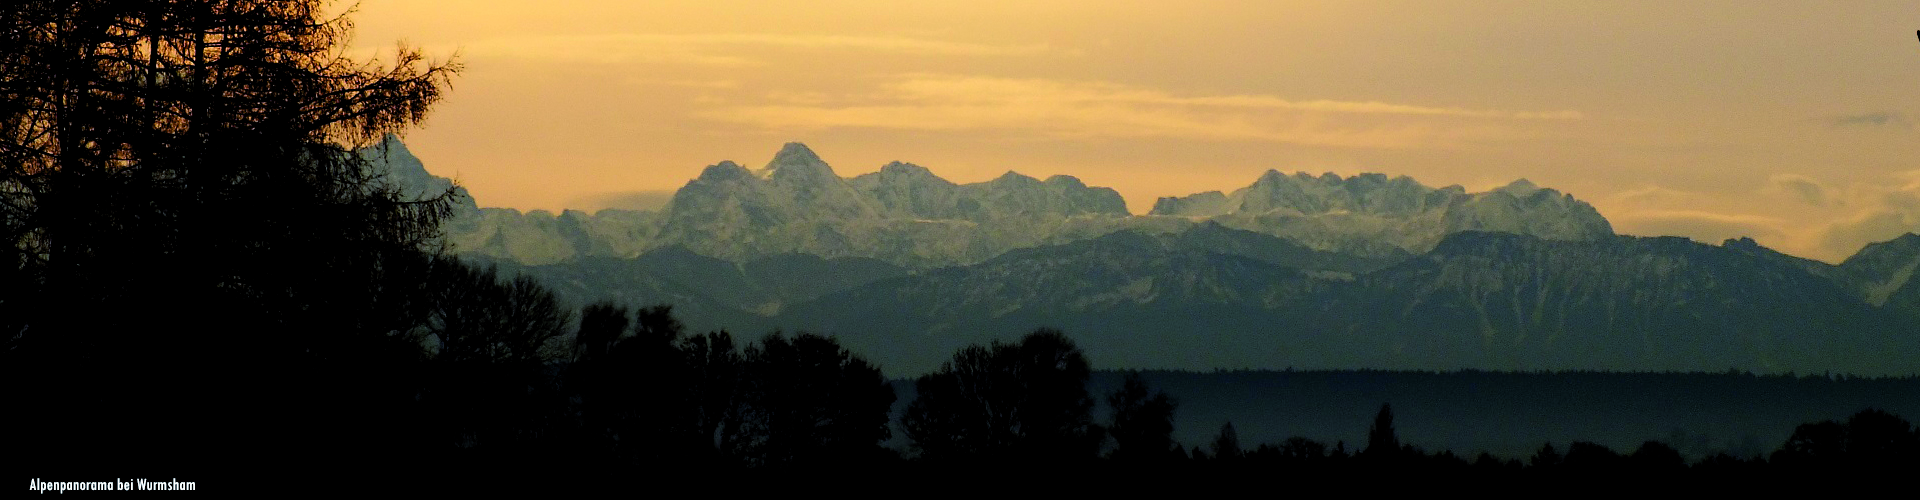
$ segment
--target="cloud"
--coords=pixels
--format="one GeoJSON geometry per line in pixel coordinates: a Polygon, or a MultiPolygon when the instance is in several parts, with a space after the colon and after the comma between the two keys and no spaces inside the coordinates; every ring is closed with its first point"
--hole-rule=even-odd
{"type": "Polygon", "coordinates": [[[1637,206],[1685,204],[1697,201],[1702,195],[1693,192],[1673,189],[1655,185],[1649,185],[1644,187],[1617,192],[1609,196],[1612,200],[1637,206]]]}
{"type": "Polygon", "coordinates": [[[1577,111],[1523,112],[1396,104],[1373,101],[1342,101],[1322,100],[1294,101],[1267,95],[1177,96],[1162,91],[1104,82],[1072,82],[1038,79],[1016,79],[970,76],[923,75],[909,75],[890,86],[902,95],[924,99],[982,102],[1022,101],[1043,98],[1053,102],[1142,104],[1251,109],[1311,111],[1334,113],[1420,115],[1484,118],[1540,119],[1562,120],[1581,119],[1584,115],[1577,111]]]}
{"type": "Polygon", "coordinates": [[[977,56],[1015,56],[1078,55],[1077,51],[1064,49],[1045,44],[1008,45],[955,42],[915,38],[835,35],[724,34],[705,34],[701,35],[632,35],[643,37],[652,37],[684,43],[722,45],[752,45],[820,49],[847,49],[920,55],[977,56]]]}
{"type": "Polygon", "coordinates": [[[1616,228],[1620,233],[1653,236],[1685,236],[1698,241],[1716,243],[1732,238],[1749,237],[1765,241],[1780,241],[1786,237],[1785,221],[1771,217],[1746,214],[1734,214],[1692,210],[1644,210],[1627,213],[1613,219],[1616,228]]]}
{"type": "Polygon", "coordinates": [[[780,48],[802,50],[834,50],[933,56],[991,57],[996,56],[1077,56],[1079,51],[1042,44],[1011,45],[958,42],[915,38],[878,36],[753,34],[749,33],[677,34],[622,33],[615,34],[521,37],[489,39],[457,47],[428,47],[430,53],[443,53],[456,50],[468,55],[497,56],[566,62],[619,63],[655,63],[731,67],[763,65],[766,61],[727,53],[742,47],[780,48]]]}
{"type": "Polygon", "coordinates": [[[1920,169],[1893,175],[1897,182],[1880,185],[1856,185],[1853,190],[1851,206],[1861,207],[1851,215],[1829,224],[1822,230],[1820,240],[1822,247],[1829,251],[1848,256],[1868,243],[1888,240],[1909,232],[1920,232],[1920,169]]]}
{"type": "Polygon", "coordinates": [[[1905,113],[1894,111],[1880,111],[1858,114],[1833,116],[1824,120],[1833,127],[1887,127],[1912,128],[1913,124],[1905,113]]]}
{"type": "Polygon", "coordinates": [[[706,80],[633,77],[626,80],[628,84],[647,86],[659,86],[719,90],[740,88],[740,83],[735,80],[706,80]]]}
{"type": "Polygon", "coordinates": [[[1513,123],[1527,121],[1580,119],[1576,111],[1530,112],[1411,105],[1366,101],[1294,101],[1266,95],[1181,96],[1155,89],[1110,83],[915,74],[893,76],[872,93],[811,102],[782,101],[715,108],[701,114],[707,118],[776,129],[876,128],[925,131],[996,130],[1053,138],[1169,137],[1190,139],[1267,141],[1341,147],[1391,148],[1454,147],[1469,143],[1512,138],[1526,134],[1513,123]]]}
{"type": "Polygon", "coordinates": [[[1822,183],[1807,176],[1796,174],[1775,174],[1770,176],[1766,187],[1761,190],[1766,194],[1787,194],[1815,207],[1826,207],[1832,204],[1836,204],[1840,201],[1830,194],[1831,188],[1822,183]]]}

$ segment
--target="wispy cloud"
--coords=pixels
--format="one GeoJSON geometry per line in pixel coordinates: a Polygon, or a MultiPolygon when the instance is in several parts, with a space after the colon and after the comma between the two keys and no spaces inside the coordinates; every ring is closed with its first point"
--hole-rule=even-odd
{"type": "Polygon", "coordinates": [[[1830,125],[1836,127],[1886,127],[1913,128],[1913,123],[1905,113],[1894,111],[1878,111],[1866,113],[1843,115],[1828,117],[1825,121],[1830,125]]]}
{"type": "Polygon", "coordinates": [[[1606,215],[1623,234],[1654,235],[1681,235],[1705,242],[1717,242],[1727,238],[1751,236],[1765,244],[1798,255],[1837,263],[1869,243],[1888,240],[1909,232],[1920,232],[1920,169],[1891,175],[1882,182],[1856,182],[1841,188],[1804,175],[1785,173],[1771,175],[1757,193],[1763,195],[1759,204],[1748,198],[1752,193],[1702,193],[1652,186],[1618,192],[1606,198],[1622,207],[1606,215]],[[1767,205],[1793,207],[1788,216],[1754,215],[1750,210],[1767,205]],[[1694,208],[1731,202],[1748,208],[1694,208]]]}
{"type": "Polygon", "coordinates": [[[1764,241],[1779,242],[1789,233],[1786,222],[1778,218],[1749,214],[1727,213],[1699,210],[1637,210],[1620,214],[1612,221],[1620,232],[1627,234],[1656,235],[1683,235],[1698,241],[1717,243],[1726,239],[1750,237],[1764,241]]]}
{"type": "Polygon", "coordinates": [[[1848,205],[1857,208],[1848,216],[1828,224],[1821,232],[1820,242],[1825,249],[1845,255],[1857,251],[1867,243],[1888,240],[1909,232],[1920,232],[1920,169],[1894,174],[1888,183],[1871,185],[1859,184],[1848,190],[1848,205]]]}
{"type": "Polygon", "coordinates": [[[635,85],[677,87],[701,89],[735,89],[740,87],[740,83],[735,80],[709,80],[652,78],[644,77],[635,77],[626,79],[627,83],[635,85]]]}
{"type": "Polygon", "coordinates": [[[1078,56],[1080,51],[1043,44],[989,44],[891,36],[801,35],[739,33],[689,34],[620,33],[609,34],[519,37],[489,39],[456,47],[428,47],[436,53],[458,50],[471,56],[496,56],[573,62],[578,61],[602,63],[661,63],[732,67],[762,65],[765,61],[735,53],[742,48],[781,48],[797,50],[836,50],[932,56],[988,57],[995,56],[1078,56]]]}
{"type": "Polygon", "coordinates": [[[845,49],[927,55],[974,56],[1015,56],[1076,55],[1079,51],[1055,47],[1048,44],[1028,44],[1020,45],[986,44],[900,37],[832,35],[727,34],[700,34],[696,35],[628,35],[647,40],[658,40],[678,43],[752,45],[826,49],[845,49]]]}
{"type": "Polygon", "coordinates": [[[1831,188],[1823,183],[1804,175],[1796,174],[1775,174],[1769,177],[1768,186],[1761,191],[1768,194],[1786,194],[1815,207],[1825,207],[1838,202],[1830,192],[1831,188]]]}
{"type": "Polygon", "coordinates": [[[707,118],[777,129],[872,128],[911,130],[999,130],[1059,138],[1114,137],[1168,137],[1192,139],[1269,141],[1341,147],[1400,148],[1457,146],[1463,143],[1509,137],[1520,134],[1512,122],[1580,119],[1577,111],[1530,112],[1426,106],[1369,101],[1291,100],[1269,95],[1178,95],[1161,90],[1112,83],[917,74],[892,76],[874,92],[801,102],[790,100],[716,108],[703,113],[707,118]]]}
{"type": "Polygon", "coordinates": [[[1038,79],[1021,79],[917,74],[907,76],[890,86],[899,96],[912,99],[958,102],[1016,102],[1040,100],[1056,103],[1108,103],[1326,112],[1333,113],[1422,115],[1483,118],[1547,119],[1579,119],[1584,116],[1578,111],[1522,112],[1397,104],[1374,101],[1292,100],[1266,95],[1179,96],[1158,90],[1105,82],[1078,82],[1038,79]]]}
{"type": "Polygon", "coordinates": [[[1607,197],[1613,200],[1635,206],[1666,205],[1682,205],[1694,202],[1701,198],[1702,194],[1654,185],[1649,185],[1638,188],[1630,189],[1614,193],[1607,197]]]}

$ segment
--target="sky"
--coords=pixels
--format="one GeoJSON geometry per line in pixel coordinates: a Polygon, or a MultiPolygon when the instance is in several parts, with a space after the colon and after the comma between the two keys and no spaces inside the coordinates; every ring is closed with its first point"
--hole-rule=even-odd
{"type": "Polygon", "coordinates": [[[894,160],[917,163],[954,182],[983,182],[1010,170],[1041,178],[1062,173],[1117,190],[1135,214],[1147,213],[1156,198],[1245,187],[1266,170],[1406,175],[1433,187],[1458,184],[1476,192],[1525,178],[1591,203],[1623,234],[1685,236],[1712,243],[1743,235],[1793,255],[1838,263],[1863,245],[1920,230],[1920,5],[1912,2],[1632,1],[1043,1],[503,1],[363,0],[351,17],[357,28],[348,56],[389,60],[400,43],[464,65],[445,101],[403,139],[430,171],[466,185],[482,206],[551,210],[655,207],[707,165],[726,160],[761,166],[787,141],[805,142],[845,177],[873,171],[894,160]]]}

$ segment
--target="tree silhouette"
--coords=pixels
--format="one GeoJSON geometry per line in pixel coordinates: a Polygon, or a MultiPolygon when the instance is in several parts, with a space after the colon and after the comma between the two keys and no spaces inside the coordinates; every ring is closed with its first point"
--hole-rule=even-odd
{"type": "Polygon", "coordinates": [[[1845,467],[1857,469],[1890,469],[1920,464],[1920,438],[1912,424],[1900,417],[1881,410],[1869,408],[1853,415],[1845,423],[1831,420],[1800,425],[1781,448],[1772,454],[1772,463],[1783,466],[1824,468],[1845,467]]]}
{"type": "MultiPolygon", "coordinates": [[[[9,247],[20,249],[23,285],[39,290],[42,303],[175,312],[239,309],[196,319],[196,326],[249,311],[240,321],[256,332],[264,322],[280,329],[342,335],[339,325],[363,316],[362,305],[341,295],[370,283],[382,253],[417,250],[437,236],[439,223],[452,208],[451,192],[426,200],[406,200],[358,155],[346,153],[339,145],[367,145],[424,117],[458,66],[422,66],[420,53],[402,50],[391,68],[357,65],[336,53],[351,26],[343,18],[322,19],[317,1],[24,1],[0,7],[6,33],[0,36],[0,90],[7,105],[0,108],[0,183],[9,247]]],[[[114,353],[131,340],[112,336],[62,334],[68,323],[49,316],[29,331],[29,340],[114,353]]],[[[313,353],[310,336],[281,334],[291,344],[254,342],[251,348],[313,353]]],[[[193,339],[166,338],[162,347],[193,339]]]]}
{"type": "MultiPolygon", "coordinates": [[[[503,279],[494,267],[480,267],[448,257],[435,258],[429,283],[431,303],[424,329],[432,350],[429,382],[419,394],[429,421],[443,434],[442,443],[462,452],[473,452],[489,457],[510,457],[550,441],[565,408],[559,388],[547,383],[546,364],[569,356],[558,342],[571,322],[571,312],[563,308],[553,293],[526,275],[503,279]]],[[[596,322],[615,321],[608,311],[597,311],[596,322]]]]}
{"type": "Polygon", "coordinates": [[[1858,464],[1871,467],[1902,467],[1920,463],[1920,439],[1911,423],[1900,417],[1882,410],[1869,408],[1850,417],[1846,424],[1846,450],[1850,460],[1858,464]]]}
{"type": "Polygon", "coordinates": [[[1287,438],[1278,448],[1279,458],[1283,460],[1296,462],[1315,461],[1326,458],[1328,454],[1327,444],[1299,436],[1287,438]]]}
{"type": "Polygon", "coordinates": [[[373,305],[369,299],[399,296],[418,252],[429,247],[453,205],[450,192],[424,199],[403,197],[350,148],[368,145],[423,120],[459,66],[424,64],[419,52],[402,49],[387,67],[356,63],[339,56],[351,26],[344,17],[326,19],[319,1],[26,1],[0,2],[0,237],[6,238],[0,271],[0,325],[10,335],[6,363],[23,373],[13,383],[57,393],[120,393],[115,400],[35,410],[24,423],[63,437],[25,448],[67,454],[76,462],[153,460],[131,440],[159,435],[198,436],[198,456],[166,455],[166,461],[266,467],[260,456],[326,457],[315,453],[287,453],[290,446],[343,451],[372,444],[369,429],[394,426],[390,403],[409,399],[404,384],[381,385],[402,371],[387,364],[419,348],[397,335],[415,327],[419,308],[373,305]],[[304,429],[295,443],[259,439],[260,434],[292,427],[304,429]],[[111,417],[134,407],[151,416],[130,424],[111,417]]]}
{"type": "Polygon", "coordinates": [[[1128,371],[1125,376],[1122,387],[1107,396],[1106,400],[1113,412],[1112,420],[1107,429],[1117,445],[1109,457],[1119,461],[1144,462],[1171,460],[1179,455],[1182,447],[1171,438],[1174,430],[1173,417],[1179,403],[1162,392],[1151,390],[1138,371],[1128,371]]]}
{"type": "Polygon", "coordinates": [[[973,460],[986,463],[1010,460],[1054,463],[1094,458],[1105,436],[1091,420],[1092,399],[1084,388],[1091,371],[1083,353],[1061,331],[1042,328],[1027,335],[1017,345],[996,341],[987,346],[972,345],[961,349],[940,370],[916,379],[917,398],[908,407],[901,426],[923,458],[931,460],[973,460]]]}
{"type": "Polygon", "coordinates": [[[1575,441],[1569,445],[1568,450],[1562,463],[1565,468],[1584,473],[1615,473],[1620,468],[1623,457],[1617,452],[1603,445],[1597,443],[1585,441],[1575,441]]]}
{"type": "Polygon", "coordinates": [[[746,359],[736,344],[731,334],[725,331],[715,331],[703,335],[691,336],[679,342],[685,372],[681,382],[684,405],[690,408],[693,433],[689,445],[716,460],[720,459],[722,450],[736,447],[723,441],[724,437],[735,433],[723,429],[737,414],[742,397],[740,387],[743,382],[746,359]]]}
{"type": "MultiPolygon", "coordinates": [[[[604,355],[590,358],[569,368],[568,384],[580,400],[583,430],[582,437],[592,443],[604,443],[602,448],[624,464],[687,464],[714,456],[714,434],[704,434],[695,402],[709,387],[703,385],[691,358],[682,347],[683,325],[672,317],[670,307],[658,306],[637,310],[630,330],[619,338],[604,355]]],[[[730,339],[722,346],[712,346],[729,365],[736,363],[730,339]]],[[[727,375],[727,392],[731,392],[731,375],[727,375]]]]}
{"type": "Polygon", "coordinates": [[[1664,442],[1650,440],[1645,442],[1628,457],[1635,467],[1642,472],[1672,473],[1684,470],[1688,466],[1685,460],[1678,450],[1664,442]]]}
{"type": "Polygon", "coordinates": [[[1550,442],[1544,444],[1529,460],[1528,466],[1533,469],[1538,470],[1552,469],[1556,468],[1562,464],[1564,460],[1563,455],[1554,448],[1550,442]]]}
{"type": "Polygon", "coordinates": [[[876,366],[840,347],[834,339],[806,333],[788,337],[775,332],[745,350],[737,424],[729,427],[731,451],[754,466],[817,466],[867,460],[880,457],[878,443],[889,437],[889,410],[896,396],[876,366]]]}
{"type": "MultiPolygon", "coordinates": [[[[434,290],[437,296],[427,323],[427,331],[437,338],[436,361],[457,363],[485,363],[536,364],[559,355],[554,340],[562,336],[571,322],[571,313],[563,308],[554,294],[528,275],[502,279],[494,267],[479,267],[451,258],[438,259],[434,290]]],[[[599,321],[608,321],[602,311],[599,321]]]]}
{"type": "Polygon", "coordinates": [[[1235,429],[1230,421],[1224,424],[1210,445],[1213,458],[1226,460],[1242,458],[1243,452],[1235,429]]]}
{"type": "Polygon", "coordinates": [[[583,307],[580,316],[579,328],[574,338],[571,362],[576,364],[589,363],[604,357],[623,336],[627,334],[629,326],[632,322],[632,315],[626,308],[610,302],[600,302],[583,307]]]}
{"type": "Polygon", "coordinates": [[[1401,446],[1393,425],[1393,415],[1390,404],[1383,404],[1375,418],[1368,434],[1368,445],[1362,453],[1366,456],[1379,459],[1390,458],[1397,456],[1401,453],[1401,446]]]}
{"type": "Polygon", "coordinates": [[[1822,422],[1801,424],[1797,427],[1786,443],[1772,455],[1772,463],[1783,465],[1806,466],[1816,465],[1821,466],[1838,465],[1846,458],[1846,426],[1830,419],[1822,422]]]}

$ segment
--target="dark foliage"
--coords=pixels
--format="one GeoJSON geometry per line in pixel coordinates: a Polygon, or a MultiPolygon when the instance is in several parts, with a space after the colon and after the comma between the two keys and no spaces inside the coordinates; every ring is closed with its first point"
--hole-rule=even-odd
{"type": "Polygon", "coordinates": [[[775,333],[746,349],[738,393],[738,413],[727,434],[728,451],[751,466],[816,466],[873,461],[883,456],[877,443],[890,437],[888,411],[896,396],[877,368],[839,346],[832,338],[804,333],[790,337],[775,333]]]}
{"type": "Polygon", "coordinates": [[[1224,423],[1219,432],[1210,444],[1211,456],[1218,460],[1233,460],[1242,458],[1244,454],[1242,450],[1238,435],[1231,422],[1224,423]]]}
{"type": "Polygon", "coordinates": [[[1568,450],[1562,462],[1563,466],[1569,469],[1611,471],[1620,467],[1622,458],[1619,453],[1603,445],[1591,442],[1581,441],[1575,441],[1569,445],[1568,450]]]}
{"type": "Polygon", "coordinates": [[[1107,429],[1117,447],[1108,456],[1113,460],[1135,462],[1162,462],[1176,459],[1182,455],[1181,447],[1172,437],[1174,430],[1173,416],[1179,404],[1163,392],[1150,389],[1138,371],[1126,373],[1122,387],[1107,396],[1106,400],[1113,413],[1112,420],[1107,429]]]}
{"type": "Polygon", "coordinates": [[[1397,457],[1401,452],[1401,444],[1398,438],[1393,425],[1393,413],[1389,404],[1383,404],[1376,416],[1368,433],[1368,444],[1363,452],[1363,456],[1379,459],[1389,459],[1397,457]]]}
{"type": "Polygon", "coordinates": [[[586,306],[581,310],[579,328],[574,338],[570,362],[575,363],[588,363],[603,358],[626,333],[632,320],[631,314],[626,308],[610,302],[600,302],[586,306]]]}
{"type": "Polygon", "coordinates": [[[1911,423],[1895,415],[1876,409],[1867,409],[1855,414],[1844,422],[1830,420],[1799,425],[1793,434],[1770,458],[1774,464],[1788,467],[1826,469],[1830,468],[1869,469],[1887,468],[1920,462],[1920,439],[1911,423]]]}
{"type": "MultiPolygon", "coordinates": [[[[622,334],[604,354],[589,357],[566,367],[565,390],[578,397],[581,447],[611,456],[612,461],[623,464],[683,462],[693,463],[710,461],[717,455],[714,433],[703,434],[701,396],[711,389],[699,375],[707,369],[727,373],[724,379],[730,384],[721,391],[731,394],[732,367],[738,365],[738,355],[729,336],[715,334],[726,342],[712,347],[719,352],[713,356],[722,367],[696,367],[681,345],[682,326],[673,319],[668,308],[662,307],[640,310],[630,322],[632,329],[622,334]]],[[[596,308],[600,324],[624,322],[624,308],[596,308]]],[[[604,332],[588,334],[604,341],[604,332]]]]}
{"type": "Polygon", "coordinates": [[[962,349],[938,371],[915,380],[918,396],[908,407],[901,426],[923,458],[937,461],[968,460],[986,463],[1013,461],[1040,462],[1077,462],[1094,458],[1104,438],[1101,429],[1092,423],[1090,413],[1093,402],[1084,386],[1091,371],[1084,355],[1062,332],[1045,328],[1026,335],[1017,345],[996,341],[987,346],[974,345],[962,349]]]}
{"type": "Polygon", "coordinates": [[[0,239],[0,326],[6,329],[8,381],[21,390],[100,395],[25,412],[16,426],[35,430],[21,448],[43,466],[114,463],[218,468],[238,474],[262,468],[288,446],[330,451],[289,456],[313,466],[336,466],[318,458],[406,440],[402,416],[419,350],[407,337],[427,302],[412,300],[426,266],[419,252],[430,247],[452,206],[451,191],[424,199],[404,199],[348,147],[367,145],[422,120],[459,66],[424,64],[418,52],[402,49],[389,67],[356,63],[339,56],[350,26],[344,18],[324,19],[318,1],[28,1],[0,3],[0,239]]]}
{"type": "Polygon", "coordinates": [[[1643,473],[1671,473],[1685,469],[1687,465],[1685,458],[1672,446],[1662,442],[1649,440],[1645,442],[1628,457],[1634,468],[1643,473]]]}
{"type": "Polygon", "coordinates": [[[269,328],[286,332],[250,347],[280,355],[352,356],[347,352],[313,349],[338,343],[313,337],[375,335],[404,318],[368,318],[363,296],[395,255],[418,251],[437,237],[439,224],[452,208],[451,191],[429,199],[406,199],[368,167],[368,158],[345,152],[340,145],[366,145],[423,119],[458,66],[422,66],[419,53],[402,50],[391,69],[362,65],[337,57],[350,25],[343,19],[322,19],[315,1],[154,1],[121,2],[27,1],[2,6],[0,105],[0,205],[20,287],[35,291],[19,311],[28,313],[53,304],[69,310],[153,311],[157,318],[190,314],[201,333],[145,340],[115,337],[108,325],[81,325],[57,316],[28,320],[21,346],[43,352],[100,358],[199,341],[202,347],[226,347],[232,339],[217,336],[269,328]]]}
{"type": "MultiPolygon", "coordinates": [[[[690,427],[694,432],[691,439],[699,455],[714,460],[720,460],[723,450],[733,448],[724,439],[739,434],[722,430],[738,412],[739,405],[745,404],[742,386],[748,374],[747,360],[736,344],[731,334],[724,330],[685,338],[678,343],[682,369],[687,371],[676,379],[680,385],[681,401],[668,403],[682,405],[690,411],[690,427]]],[[[659,323],[660,319],[648,318],[643,314],[643,323],[659,323]]],[[[665,312],[664,308],[654,308],[643,311],[665,312]]]]}
{"type": "MultiPolygon", "coordinates": [[[[503,279],[493,267],[479,267],[451,259],[438,259],[431,281],[434,296],[425,329],[433,338],[434,360],[447,363],[473,363],[535,365],[562,355],[555,342],[572,322],[572,312],[563,308],[553,293],[526,275],[503,279]]],[[[599,321],[609,321],[601,310],[599,321]]],[[[603,323],[594,327],[607,328],[603,323]]]]}

